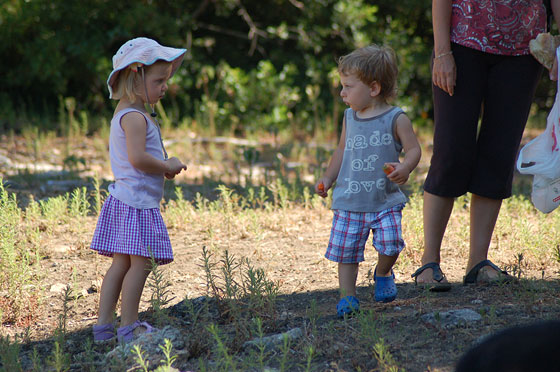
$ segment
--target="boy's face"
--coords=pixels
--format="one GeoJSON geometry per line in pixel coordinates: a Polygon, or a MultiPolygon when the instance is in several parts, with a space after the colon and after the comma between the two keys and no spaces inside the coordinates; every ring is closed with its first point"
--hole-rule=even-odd
{"type": "Polygon", "coordinates": [[[354,74],[340,74],[340,79],[342,87],[340,94],[345,104],[351,107],[354,111],[359,112],[371,107],[373,105],[375,96],[377,95],[372,88],[364,83],[354,74]]]}

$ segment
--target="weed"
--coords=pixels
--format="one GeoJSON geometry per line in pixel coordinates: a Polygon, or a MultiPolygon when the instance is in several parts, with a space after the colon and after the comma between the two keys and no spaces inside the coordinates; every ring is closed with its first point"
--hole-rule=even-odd
{"type": "Polygon", "coordinates": [[[510,265],[506,265],[506,271],[511,272],[516,278],[520,279],[524,272],[523,268],[524,264],[524,257],[523,253],[518,253],[515,258],[516,262],[514,264],[510,265]]]}
{"type": "Polygon", "coordinates": [[[396,362],[391,354],[388,349],[388,347],[383,339],[379,339],[373,348],[373,354],[378,363],[379,370],[383,372],[399,372],[404,371],[398,367],[396,362]]]}
{"type": "Polygon", "coordinates": [[[220,371],[233,371],[237,370],[236,362],[233,357],[229,352],[227,347],[225,344],[219,329],[216,324],[212,323],[207,328],[207,329],[213,337],[216,344],[216,352],[221,358],[219,361],[217,366],[220,371]]]}
{"type": "Polygon", "coordinates": [[[291,349],[290,347],[291,341],[291,340],[287,333],[286,332],[283,336],[283,343],[282,343],[280,351],[281,351],[280,358],[280,372],[283,372],[287,370],[288,364],[288,356],[291,349]]]}
{"type": "Polygon", "coordinates": [[[84,347],[84,353],[85,359],[84,361],[87,368],[85,369],[89,372],[95,372],[96,370],[96,357],[95,352],[93,349],[93,343],[90,337],[85,340],[84,347]]]}
{"type": "Polygon", "coordinates": [[[132,351],[135,355],[136,353],[136,359],[135,357],[136,362],[139,366],[144,372],[148,372],[149,370],[149,361],[145,359],[144,355],[144,351],[142,351],[141,346],[137,344],[132,346],[132,351]]]}
{"type": "Polygon", "coordinates": [[[382,324],[379,320],[377,314],[371,309],[367,309],[369,310],[362,311],[358,313],[358,321],[359,325],[360,335],[365,341],[374,345],[378,342],[381,337],[382,333],[381,326],[382,324]]]}
{"type": "Polygon", "coordinates": [[[159,346],[162,351],[164,355],[165,359],[161,360],[162,363],[164,363],[164,367],[170,368],[177,358],[177,356],[176,355],[172,355],[172,350],[173,346],[170,340],[168,339],[164,339],[164,345],[159,345],[159,346]]]}
{"type": "Polygon", "coordinates": [[[39,203],[44,217],[50,226],[53,227],[59,223],[65,222],[68,218],[68,194],[50,198],[46,200],[41,200],[39,203]]]}
{"type": "Polygon", "coordinates": [[[21,362],[20,364],[19,355],[20,347],[17,336],[15,337],[14,342],[11,342],[9,336],[3,337],[5,336],[0,335],[0,359],[2,367],[0,371],[5,372],[17,372],[22,371],[21,362]]]}
{"type": "Polygon", "coordinates": [[[40,359],[39,353],[36,347],[34,347],[33,350],[31,357],[32,367],[32,371],[35,372],[41,372],[44,370],[42,364],[41,357],[40,359]]]}
{"type": "Polygon", "coordinates": [[[555,250],[554,248],[553,254],[554,258],[557,263],[560,263],[560,245],[556,245],[555,250]]]}
{"type": "Polygon", "coordinates": [[[315,350],[313,346],[314,345],[308,345],[305,350],[306,352],[306,360],[305,371],[308,372],[312,370],[312,362],[314,355],[315,350]]]}
{"type": "Polygon", "coordinates": [[[171,284],[169,280],[167,280],[163,272],[153,257],[150,258],[150,270],[151,274],[148,278],[147,285],[152,291],[150,300],[150,304],[154,312],[157,327],[168,322],[168,317],[165,309],[170,302],[175,298],[171,296],[170,288],[171,284]]]}
{"type": "Polygon", "coordinates": [[[311,334],[317,334],[317,322],[319,318],[319,313],[317,307],[317,303],[315,299],[311,299],[310,306],[307,310],[307,317],[309,318],[310,324],[311,334]]]}
{"type": "Polygon", "coordinates": [[[266,346],[262,340],[264,336],[262,319],[257,316],[254,320],[254,324],[256,331],[254,332],[260,341],[256,345],[258,350],[257,359],[258,366],[260,370],[264,370],[265,365],[264,364],[265,359],[266,355],[266,346]]]}

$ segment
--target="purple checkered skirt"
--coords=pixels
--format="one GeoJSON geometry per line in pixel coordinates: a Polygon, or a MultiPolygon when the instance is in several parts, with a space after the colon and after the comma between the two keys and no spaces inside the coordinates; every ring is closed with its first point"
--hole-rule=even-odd
{"type": "Polygon", "coordinates": [[[159,208],[143,209],[138,209],[130,206],[109,195],[102,207],[98,220],[91,245],[91,249],[96,250],[99,254],[111,257],[116,253],[146,257],[153,257],[158,264],[166,264],[173,261],[173,253],[168,233],[159,208]]]}

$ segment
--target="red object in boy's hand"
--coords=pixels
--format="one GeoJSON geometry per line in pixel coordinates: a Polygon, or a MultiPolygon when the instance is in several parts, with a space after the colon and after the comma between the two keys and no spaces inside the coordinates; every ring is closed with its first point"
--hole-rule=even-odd
{"type": "Polygon", "coordinates": [[[384,164],[382,170],[383,168],[383,170],[386,174],[387,175],[388,175],[394,171],[394,167],[392,165],[388,164],[384,164]]]}
{"type": "Polygon", "coordinates": [[[324,192],[325,190],[324,184],[323,183],[319,183],[318,188],[320,192],[324,192]]]}

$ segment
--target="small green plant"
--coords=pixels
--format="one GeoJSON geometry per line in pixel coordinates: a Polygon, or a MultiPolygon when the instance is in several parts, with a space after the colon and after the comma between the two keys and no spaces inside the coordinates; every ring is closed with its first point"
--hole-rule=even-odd
{"type": "Polygon", "coordinates": [[[101,192],[101,182],[97,173],[96,173],[94,177],[93,178],[93,189],[92,194],[94,211],[96,216],[98,216],[101,210],[103,202],[103,198],[101,192]]]}
{"type": "Polygon", "coordinates": [[[70,363],[71,359],[69,354],[65,352],[64,348],[67,330],[66,331],[69,309],[70,311],[69,305],[71,301],[71,294],[72,290],[70,286],[67,285],[63,293],[63,308],[58,320],[58,326],[54,333],[54,347],[49,358],[47,360],[47,364],[56,371],[59,372],[68,371],[70,368],[70,363]]]}
{"type": "Polygon", "coordinates": [[[311,371],[312,367],[312,362],[314,355],[315,350],[313,346],[314,345],[309,345],[305,348],[306,354],[306,360],[305,371],[307,372],[311,371]]]}
{"type": "Polygon", "coordinates": [[[358,319],[360,334],[362,338],[373,345],[377,343],[381,337],[382,333],[382,322],[379,321],[379,318],[375,311],[371,309],[367,309],[369,310],[358,312],[358,319]]]}
{"type": "Polygon", "coordinates": [[[255,333],[259,341],[256,346],[258,350],[257,351],[257,362],[259,370],[264,370],[265,366],[266,346],[264,342],[262,341],[264,336],[263,325],[262,319],[259,317],[254,318],[255,333]]]}
{"type": "Polygon", "coordinates": [[[167,313],[165,309],[168,304],[175,298],[171,296],[171,289],[170,291],[171,284],[169,280],[167,280],[163,272],[153,257],[150,258],[150,270],[151,274],[148,278],[147,285],[152,291],[150,300],[150,304],[154,312],[156,322],[156,326],[160,326],[163,324],[167,323],[168,319],[167,313]]]}
{"type": "Polygon", "coordinates": [[[233,371],[237,370],[237,366],[235,361],[233,357],[230,353],[223,339],[219,329],[216,324],[212,323],[207,328],[207,329],[213,337],[216,344],[216,354],[222,358],[217,361],[217,366],[218,370],[223,371],[233,371]]]}
{"type": "Polygon", "coordinates": [[[85,366],[82,365],[82,368],[86,367],[86,371],[91,372],[95,372],[96,370],[96,357],[95,352],[93,347],[93,343],[91,338],[87,338],[85,341],[84,346],[84,362],[85,366]]]}
{"type": "Polygon", "coordinates": [[[378,363],[378,367],[380,371],[387,372],[404,372],[404,370],[400,369],[398,365],[389,351],[388,348],[383,339],[379,339],[373,348],[373,352],[374,356],[378,363]]]}
{"type": "Polygon", "coordinates": [[[168,339],[164,339],[164,345],[159,345],[160,348],[164,354],[165,359],[160,360],[163,364],[164,362],[163,367],[170,368],[177,358],[177,356],[176,355],[172,355],[172,350],[173,346],[170,340],[168,339]]]}
{"type": "Polygon", "coordinates": [[[66,221],[68,217],[68,194],[52,197],[46,200],[41,200],[39,203],[41,207],[42,213],[44,217],[51,227],[56,225],[60,222],[66,221]]]}
{"type": "Polygon", "coordinates": [[[5,337],[0,334],[0,359],[2,368],[0,370],[2,372],[18,372],[23,371],[20,363],[19,356],[20,347],[17,336],[15,337],[14,342],[11,342],[9,335],[5,337]]]}
{"type": "Polygon", "coordinates": [[[32,365],[32,371],[35,372],[41,372],[44,370],[42,365],[42,361],[38,351],[36,347],[34,347],[33,350],[31,357],[32,365]]]}
{"type": "Polygon", "coordinates": [[[284,333],[283,338],[283,342],[280,349],[281,354],[280,355],[280,371],[283,372],[287,370],[288,366],[288,358],[291,348],[291,340],[287,333],[284,333]]]}
{"type": "Polygon", "coordinates": [[[135,361],[136,359],[136,362],[139,366],[144,372],[148,372],[149,370],[149,364],[150,366],[149,360],[146,360],[144,354],[145,354],[140,345],[136,344],[135,346],[134,344],[131,351],[136,355],[135,361]]]}
{"type": "Polygon", "coordinates": [[[232,320],[244,317],[241,313],[244,309],[253,314],[266,314],[269,318],[274,312],[274,306],[278,292],[278,284],[268,279],[263,269],[254,267],[248,259],[238,259],[225,250],[222,259],[217,263],[213,261],[213,254],[203,247],[202,252],[203,268],[206,275],[206,282],[207,290],[216,300],[221,314],[232,320]]]}

